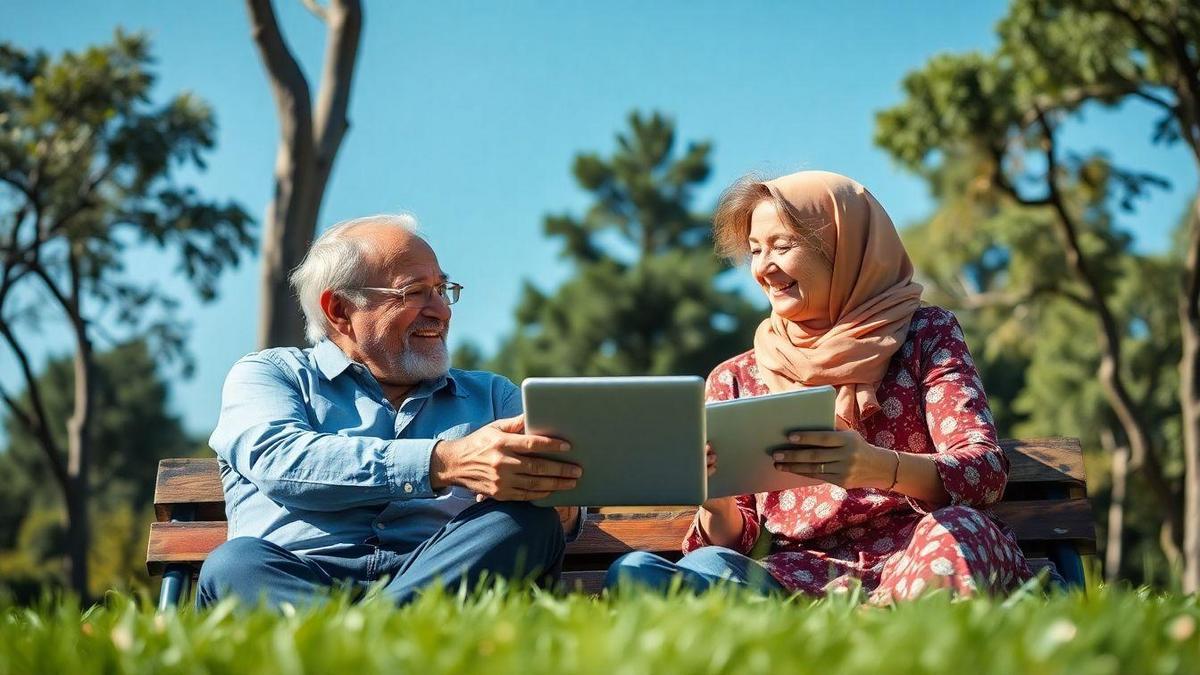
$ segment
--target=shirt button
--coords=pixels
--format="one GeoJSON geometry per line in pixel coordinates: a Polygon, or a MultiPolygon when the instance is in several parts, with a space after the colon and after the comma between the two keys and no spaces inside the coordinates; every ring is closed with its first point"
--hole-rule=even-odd
{"type": "Polygon", "coordinates": [[[386,523],[381,522],[377,524],[377,527],[382,530],[382,529],[386,529],[387,526],[386,523]]]}
{"type": "Polygon", "coordinates": [[[407,482],[405,482],[403,488],[406,493],[411,493],[415,490],[414,489],[411,483],[407,482]]]}

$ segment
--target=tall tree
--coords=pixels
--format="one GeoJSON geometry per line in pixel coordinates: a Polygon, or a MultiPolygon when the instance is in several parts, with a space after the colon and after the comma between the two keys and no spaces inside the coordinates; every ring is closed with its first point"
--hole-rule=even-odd
{"type": "Polygon", "coordinates": [[[549,295],[527,281],[517,314],[520,327],[500,348],[494,366],[515,379],[538,375],[706,374],[715,364],[747,348],[760,313],[735,291],[719,289],[717,281],[729,268],[714,256],[708,215],[692,211],[694,192],[709,176],[709,143],[690,143],[677,155],[674,123],[658,113],[646,115],[635,112],[629,116],[629,130],[618,134],[616,151],[607,159],[591,152],[577,155],[572,169],[577,182],[596,199],[583,216],[556,215],[545,218],[544,232],[562,243],[562,254],[574,268],[574,276],[549,295]]]}
{"type": "MultiPolygon", "coordinates": [[[[201,443],[187,436],[178,417],[168,410],[169,387],[147,341],[136,339],[96,353],[93,372],[94,420],[91,430],[93,452],[90,475],[91,521],[110,541],[92,540],[89,560],[113,558],[112,552],[121,553],[104,569],[93,569],[89,585],[92,595],[144,576],[144,560],[128,554],[144,542],[144,528],[105,528],[112,520],[142,515],[150,510],[158,459],[190,455],[201,443]]],[[[7,448],[0,453],[0,474],[4,481],[4,495],[18,498],[11,501],[0,497],[0,555],[8,548],[25,562],[25,575],[37,578],[36,570],[59,571],[64,539],[52,536],[34,550],[22,549],[17,539],[18,532],[46,532],[37,521],[64,513],[65,505],[61,495],[38,488],[55,480],[43,457],[39,439],[9,410],[2,416],[7,448]]],[[[36,380],[50,418],[65,419],[73,408],[74,370],[71,356],[51,357],[36,380]]],[[[66,445],[66,429],[58,426],[50,431],[59,445],[66,445]]],[[[22,407],[31,407],[30,389],[15,397],[22,407]]]]}
{"type": "Polygon", "coordinates": [[[360,0],[332,0],[324,6],[316,0],[304,0],[304,5],[327,26],[326,52],[315,106],[308,83],[279,26],[271,0],[246,0],[253,38],[270,81],[280,126],[280,140],[276,156],[274,193],[268,209],[261,248],[261,309],[258,336],[259,348],[304,344],[303,318],[291,300],[288,273],[301,262],[314,233],[327,184],[344,135],[349,128],[348,109],[362,26],[363,14],[360,0]]]}
{"type": "Polygon", "coordinates": [[[9,44],[0,45],[0,178],[0,336],[18,364],[29,398],[23,402],[1,389],[0,397],[10,414],[34,438],[66,502],[71,586],[82,595],[87,593],[88,512],[95,404],[95,344],[106,336],[104,326],[122,326],[128,334],[144,334],[167,356],[184,356],[184,326],[172,315],[175,302],[152,283],[140,282],[124,273],[123,250],[138,241],[178,252],[180,272],[190,280],[202,299],[214,298],[217,275],[253,245],[250,218],[238,204],[208,201],[175,179],[179,167],[204,168],[203,156],[214,145],[215,125],[211,110],[198,98],[185,93],[157,106],[150,98],[154,78],[147,39],[118,32],[112,44],[51,58],[43,53],[27,53],[9,44]],[[65,327],[71,343],[73,370],[72,409],[63,435],[55,433],[62,420],[51,413],[34,370],[35,350],[45,342],[43,326],[47,319],[65,327]]]}
{"type": "MultiPolygon", "coordinates": [[[[1107,468],[1089,463],[1091,495],[1097,508],[1110,507],[1103,549],[1108,577],[1142,577],[1145,571],[1127,562],[1140,562],[1158,546],[1162,521],[1160,505],[1139,483],[1125,487],[1119,462],[1127,458],[1128,448],[1096,376],[1101,360],[1100,344],[1079,338],[1095,332],[1097,325],[1064,258],[1050,210],[1019,206],[978,179],[978,163],[943,153],[940,166],[928,170],[938,207],[931,219],[905,229],[903,234],[926,288],[926,299],[959,311],[985,381],[1000,433],[1010,436],[1066,435],[1080,437],[1087,448],[1102,448],[1112,456],[1111,490],[1105,490],[1107,468]],[[1121,556],[1126,547],[1136,551],[1135,557],[1121,556]]],[[[1169,287],[1179,263],[1172,258],[1136,253],[1131,237],[1120,229],[1106,204],[1111,194],[1103,163],[1093,163],[1087,173],[1091,187],[1071,186],[1072,201],[1092,203],[1083,236],[1088,257],[1104,262],[1101,272],[1108,283],[1106,297],[1119,328],[1124,378],[1153,447],[1163,450],[1167,481],[1175,491],[1178,479],[1174,455],[1164,451],[1178,446],[1177,381],[1171,365],[1179,353],[1179,330],[1169,287]]]]}
{"type": "MultiPolygon", "coordinates": [[[[1166,144],[1182,143],[1200,170],[1200,5],[1193,0],[1016,0],[1000,28],[1003,55],[1023,74],[1024,87],[1045,117],[1052,118],[1056,111],[1072,111],[1089,102],[1113,104],[1135,101],[1149,105],[1162,113],[1149,132],[1153,141],[1166,144]]],[[[1200,190],[1196,192],[1184,240],[1185,253],[1177,287],[1177,310],[1182,328],[1179,406],[1183,421],[1183,451],[1186,474],[1184,487],[1183,586],[1190,592],[1200,590],[1200,190]]]]}
{"type": "MultiPolygon", "coordinates": [[[[1129,450],[1131,466],[1141,469],[1161,504],[1163,520],[1173,534],[1166,541],[1170,553],[1178,555],[1173,537],[1183,531],[1175,491],[1164,471],[1164,463],[1130,387],[1123,336],[1126,330],[1111,297],[1124,246],[1111,238],[1109,203],[1131,210],[1136,197],[1165,182],[1154,175],[1120,170],[1101,155],[1076,156],[1061,148],[1061,118],[1071,109],[1047,110],[1041,89],[1002,55],[939,55],[924,68],[905,78],[906,101],[879,114],[876,141],[907,166],[933,176],[948,157],[962,157],[974,173],[973,180],[987,188],[964,193],[993,203],[998,199],[1036,211],[1056,236],[1057,248],[1070,276],[1064,280],[1052,267],[1041,270],[1039,286],[1082,305],[1095,317],[1099,344],[1098,380],[1123,436],[1115,451],[1129,450]]],[[[1120,519],[1113,520],[1114,538],[1120,540],[1120,519]]]]}

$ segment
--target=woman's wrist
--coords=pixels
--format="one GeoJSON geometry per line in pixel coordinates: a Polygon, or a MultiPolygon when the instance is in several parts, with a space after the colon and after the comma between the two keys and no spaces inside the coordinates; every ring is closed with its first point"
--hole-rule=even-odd
{"type": "Polygon", "coordinates": [[[898,468],[897,482],[892,491],[933,505],[944,505],[950,503],[950,497],[947,492],[933,456],[927,454],[911,453],[899,453],[900,461],[898,468]]]}
{"type": "Polygon", "coordinates": [[[727,497],[708,500],[702,504],[698,513],[698,525],[703,536],[714,545],[727,546],[733,543],[740,537],[744,523],[734,497],[727,497]]]}

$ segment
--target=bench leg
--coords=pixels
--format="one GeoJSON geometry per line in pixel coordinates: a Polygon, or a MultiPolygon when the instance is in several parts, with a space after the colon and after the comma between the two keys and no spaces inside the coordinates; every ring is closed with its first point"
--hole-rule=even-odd
{"type": "Polygon", "coordinates": [[[1085,588],[1085,573],[1082,558],[1074,546],[1067,544],[1056,544],[1049,549],[1049,556],[1068,585],[1073,588],[1085,588]]]}
{"type": "MultiPolygon", "coordinates": [[[[1086,588],[1085,571],[1082,558],[1074,544],[1060,543],[1049,546],[1048,556],[1055,565],[1070,588],[1086,588]]],[[[1071,497],[1068,491],[1060,487],[1053,487],[1047,490],[1047,496],[1053,499],[1066,499],[1071,497]]]]}
{"type": "MultiPolygon", "coordinates": [[[[173,564],[165,567],[160,589],[158,608],[158,612],[165,612],[177,608],[181,600],[187,596],[192,576],[192,569],[190,565],[180,564],[173,564]]],[[[196,509],[194,504],[184,504],[176,507],[171,522],[189,522],[194,520],[196,515],[196,509]]]]}
{"type": "Polygon", "coordinates": [[[187,596],[191,579],[191,568],[187,565],[170,565],[166,567],[162,578],[157,611],[164,612],[177,608],[183,598],[187,596]]]}

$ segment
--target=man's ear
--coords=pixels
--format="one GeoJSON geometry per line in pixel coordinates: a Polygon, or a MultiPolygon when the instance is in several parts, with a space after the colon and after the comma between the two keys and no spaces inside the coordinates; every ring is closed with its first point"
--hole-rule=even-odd
{"type": "Polygon", "coordinates": [[[327,288],[320,296],[320,304],[326,320],[332,328],[334,334],[338,334],[353,338],[353,329],[350,319],[350,313],[356,308],[349,300],[327,288]]]}

